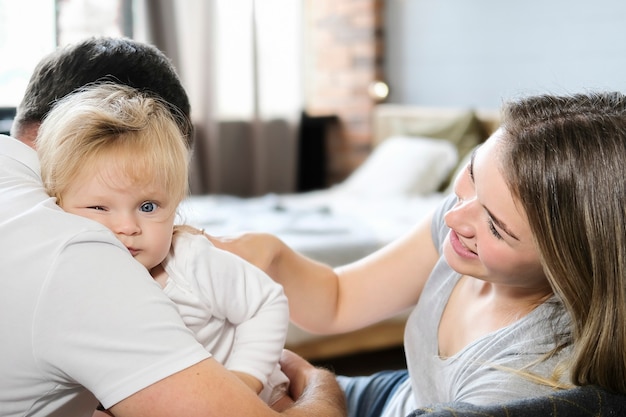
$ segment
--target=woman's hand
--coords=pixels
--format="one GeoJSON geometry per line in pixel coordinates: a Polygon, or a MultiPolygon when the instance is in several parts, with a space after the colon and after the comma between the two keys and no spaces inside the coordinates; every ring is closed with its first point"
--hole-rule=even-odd
{"type": "Polygon", "coordinates": [[[312,333],[324,334],[343,333],[361,328],[397,314],[415,305],[428,278],[439,257],[431,235],[432,214],[422,219],[412,230],[379,250],[358,261],[336,268],[323,264],[293,250],[277,237],[266,233],[247,233],[234,237],[219,237],[207,236],[216,247],[232,252],[260,268],[282,286],[289,302],[291,322],[312,333]]]}
{"type": "Polygon", "coordinates": [[[337,277],[332,268],[298,253],[289,247],[277,237],[266,233],[246,233],[235,237],[218,237],[207,235],[208,239],[218,248],[234,253],[261,269],[282,286],[289,301],[290,316],[293,322],[306,330],[319,333],[327,333],[333,331],[331,324],[337,310],[337,277]]]}
{"type": "Polygon", "coordinates": [[[271,272],[271,268],[279,254],[284,244],[281,240],[271,234],[263,233],[247,233],[237,236],[219,237],[211,235],[205,232],[205,236],[217,247],[239,256],[262,270],[272,276],[271,272]]]}

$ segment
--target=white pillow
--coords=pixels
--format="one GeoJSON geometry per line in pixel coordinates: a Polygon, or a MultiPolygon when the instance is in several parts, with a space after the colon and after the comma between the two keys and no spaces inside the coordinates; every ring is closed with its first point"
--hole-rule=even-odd
{"type": "Polygon", "coordinates": [[[455,146],[450,142],[445,140],[422,137],[400,136],[394,136],[387,139],[377,146],[364,163],[360,166],[345,180],[336,187],[342,191],[364,197],[391,197],[429,194],[438,190],[458,162],[458,154],[455,146]]]}

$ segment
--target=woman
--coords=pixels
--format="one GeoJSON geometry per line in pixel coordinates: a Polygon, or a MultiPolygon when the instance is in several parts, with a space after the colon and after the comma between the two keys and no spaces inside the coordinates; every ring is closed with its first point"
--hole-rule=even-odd
{"type": "Polygon", "coordinates": [[[568,96],[535,96],[511,102],[503,107],[503,126],[474,153],[466,169],[455,179],[454,192],[431,217],[424,220],[404,237],[364,259],[335,270],[297,254],[272,235],[248,234],[231,240],[211,238],[215,244],[240,255],[264,269],[286,289],[293,321],[304,328],[319,333],[345,332],[371,324],[413,306],[405,334],[405,347],[410,378],[398,372],[378,374],[368,378],[340,379],[347,394],[350,416],[404,416],[413,408],[435,403],[462,401],[482,405],[545,394],[559,388],[593,383],[614,392],[626,392],[626,304],[624,282],[626,271],[626,190],[624,186],[626,151],[626,96],[619,93],[597,93],[568,96]]]}

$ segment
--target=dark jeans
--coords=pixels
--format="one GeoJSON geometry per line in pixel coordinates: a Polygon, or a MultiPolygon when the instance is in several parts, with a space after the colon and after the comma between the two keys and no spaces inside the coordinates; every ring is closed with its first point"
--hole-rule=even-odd
{"type": "Polygon", "coordinates": [[[346,397],[348,412],[348,417],[379,417],[388,401],[401,383],[405,381],[408,377],[408,372],[405,370],[395,370],[393,371],[382,371],[369,376],[350,377],[338,376],[337,379],[344,391],[346,397]]]}

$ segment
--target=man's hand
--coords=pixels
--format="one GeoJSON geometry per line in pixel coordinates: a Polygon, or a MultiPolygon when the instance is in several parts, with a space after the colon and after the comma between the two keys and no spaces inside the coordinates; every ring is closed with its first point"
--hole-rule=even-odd
{"type": "Polygon", "coordinates": [[[307,384],[308,373],[315,371],[316,368],[304,359],[293,352],[284,349],[280,361],[281,369],[290,380],[289,393],[292,399],[297,400],[302,394],[307,384]]]}
{"type": "MultiPolygon", "coordinates": [[[[283,352],[280,363],[282,370],[290,380],[289,391],[290,396],[295,400],[295,404],[300,406],[306,409],[308,404],[314,404],[321,411],[319,415],[338,416],[343,416],[347,415],[344,393],[339,386],[334,375],[329,371],[315,367],[298,355],[288,350],[283,350],[283,352]],[[326,402],[325,408],[321,405],[326,402]]],[[[290,410],[286,410],[285,414],[288,414],[290,410]]]]}

